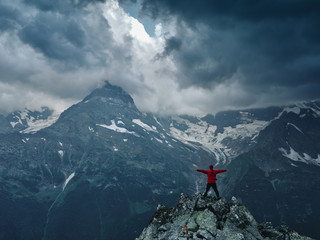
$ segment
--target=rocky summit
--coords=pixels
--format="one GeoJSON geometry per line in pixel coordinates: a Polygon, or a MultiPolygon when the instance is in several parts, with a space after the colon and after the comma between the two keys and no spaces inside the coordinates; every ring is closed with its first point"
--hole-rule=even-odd
{"type": "Polygon", "coordinates": [[[259,224],[254,218],[247,208],[243,205],[233,196],[230,202],[223,198],[218,199],[211,197],[204,197],[200,194],[196,194],[192,199],[181,193],[177,206],[173,208],[169,208],[165,206],[159,205],[147,228],[145,228],[137,240],[147,240],[151,239],[166,240],[204,239],[211,240],[254,240],[258,239],[287,240],[311,240],[311,238],[302,236],[296,232],[291,230],[285,226],[274,227],[269,223],[265,223],[259,224]]]}

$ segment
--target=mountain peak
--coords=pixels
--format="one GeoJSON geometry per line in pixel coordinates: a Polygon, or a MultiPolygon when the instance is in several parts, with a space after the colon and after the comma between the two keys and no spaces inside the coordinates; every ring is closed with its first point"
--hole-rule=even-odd
{"type": "Polygon", "coordinates": [[[134,105],[134,102],[131,96],[120,87],[111,84],[107,81],[105,81],[105,85],[103,87],[95,89],[91,94],[84,98],[82,102],[88,102],[92,100],[93,99],[97,99],[104,102],[115,101],[119,103],[119,101],[130,106],[134,105]]]}
{"type": "Polygon", "coordinates": [[[286,226],[274,227],[269,223],[258,224],[252,215],[245,206],[238,202],[234,196],[230,202],[223,198],[217,200],[211,197],[204,197],[200,194],[196,194],[193,198],[190,198],[181,193],[177,207],[171,208],[163,206],[159,206],[156,212],[152,218],[148,227],[144,229],[138,240],[155,239],[214,239],[218,240],[229,239],[283,239],[311,240],[311,238],[301,236],[297,233],[287,228],[286,226]]]}

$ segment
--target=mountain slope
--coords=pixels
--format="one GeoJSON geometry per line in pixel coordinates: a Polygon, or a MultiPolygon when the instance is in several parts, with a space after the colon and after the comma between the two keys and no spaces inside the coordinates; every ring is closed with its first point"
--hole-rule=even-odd
{"type": "Polygon", "coordinates": [[[257,109],[238,111],[230,111],[220,112],[215,115],[207,115],[201,118],[197,117],[185,116],[166,118],[160,120],[165,128],[172,136],[181,141],[194,147],[201,148],[211,153],[213,158],[214,164],[218,167],[222,167],[231,162],[231,160],[243,153],[249,151],[256,143],[256,139],[260,132],[262,130],[272,122],[284,109],[276,106],[264,109],[257,109]]]}
{"type": "Polygon", "coordinates": [[[218,185],[225,196],[239,196],[246,204],[259,221],[272,220],[276,224],[298,221],[297,225],[289,225],[300,232],[317,230],[315,226],[309,223],[315,222],[318,211],[316,207],[319,190],[319,170],[318,166],[319,142],[319,106],[317,102],[286,108],[274,108],[223,112],[214,116],[210,115],[201,118],[186,116],[166,118],[140,112],[129,95],[120,88],[107,83],[104,87],[95,90],[82,101],[65,110],[56,121],[46,121],[53,115],[41,113],[15,114],[9,122],[7,117],[0,118],[1,131],[0,138],[0,223],[0,239],[130,239],[138,236],[158,204],[173,205],[180,192],[190,194],[204,190],[206,181],[205,177],[194,172],[194,168],[207,168],[211,163],[220,168],[229,163],[227,175],[219,177],[218,185]],[[39,128],[32,127],[28,121],[24,119],[38,120],[43,123],[39,128]]]}
{"type": "Polygon", "coordinates": [[[284,109],[277,119],[273,120],[258,136],[256,146],[246,153],[241,155],[232,161],[228,167],[229,171],[225,176],[221,185],[224,186],[223,192],[227,196],[235,195],[239,197],[259,221],[270,221],[275,224],[285,224],[303,234],[314,237],[320,236],[320,232],[316,223],[320,215],[318,204],[320,200],[320,168],[319,164],[320,142],[320,118],[318,102],[311,103],[284,109]]]}
{"type": "Polygon", "coordinates": [[[4,200],[0,205],[0,225],[1,239],[133,239],[142,229],[143,224],[151,215],[159,202],[171,204],[182,190],[190,193],[195,191],[196,175],[190,177],[193,166],[201,163],[210,164],[210,157],[208,153],[184,144],[168,135],[154,116],[141,113],[136,107],[131,97],[120,88],[107,84],[102,88],[94,91],[82,101],[66,110],[53,125],[33,133],[15,132],[11,134],[3,134],[0,140],[0,190],[4,200]],[[38,219],[35,223],[25,220],[31,218],[38,219]],[[23,205],[29,206],[28,211],[24,210],[23,205]]]}
{"type": "Polygon", "coordinates": [[[53,111],[46,107],[42,107],[41,111],[33,111],[26,109],[22,111],[16,111],[11,113],[6,116],[0,115],[0,133],[11,133],[15,132],[28,133],[32,133],[36,132],[53,124],[58,118],[59,114],[53,111]]]}

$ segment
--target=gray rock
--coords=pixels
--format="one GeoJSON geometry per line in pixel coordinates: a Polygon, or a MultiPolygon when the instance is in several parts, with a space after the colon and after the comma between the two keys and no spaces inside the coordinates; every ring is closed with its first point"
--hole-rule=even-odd
{"type": "Polygon", "coordinates": [[[301,236],[297,233],[289,229],[285,226],[280,226],[275,228],[269,223],[258,224],[252,215],[245,206],[240,203],[233,197],[230,203],[225,199],[216,200],[210,197],[203,197],[197,193],[192,199],[181,193],[177,206],[172,209],[160,206],[156,212],[149,226],[145,228],[137,240],[162,239],[186,239],[239,240],[266,240],[277,239],[311,240],[311,238],[301,236]]]}

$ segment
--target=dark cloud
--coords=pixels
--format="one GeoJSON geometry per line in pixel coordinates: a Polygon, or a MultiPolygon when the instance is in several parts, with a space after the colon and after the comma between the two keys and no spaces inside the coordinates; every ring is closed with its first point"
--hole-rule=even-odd
{"type": "Polygon", "coordinates": [[[102,10],[92,14],[92,10],[84,9],[89,3],[105,2],[101,0],[93,1],[86,0],[68,1],[42,1],[24,0],[27,5],[17,2],[13,5],[0,3],[0,35],[2,30],[4,32],[11,30],[19,37],[22,42],[28,45],[41,54],[49,60],[55,61],[56,66],[63,70],[70,70],[81,67],[89,67],[92,65],[105,65],[108,56],[101,53],[112,41],[112,34],[107,21],[102,15],[102,10]],[[95,25],[90,27],[91,21],[95,21],[95,25]],[[35,5],[39,10],[34,10],[35,5]],[[33,14],[28,14],[29,9],[33,14]],[[24,7],[28,10],[23,11],[24,7]]]}
{"type": "Polygon", "coordinates": [[[284,91],[292,91],[287,94],[291,100],[302,98],[315,98],[319,96],[320,82],[320,1],[314,0],[274,0],[266,1],[247,0],[221,1],[203,0],[194,2],[181,0],[165,0],[161,1],[141,0],[141,11],[155,18],[170,22],[170,18],[175,17],[177,32],[172,38],[179,43],[179,48],[172,51],[171,41],[167,41],[167,46],[162,56],[170,54],[174,59],[181,72],[180,85],[184,88],[196,85],[205,88],[213,88],[222,83],[227,84],[231,81],[236,81],[251,94],[259,94],[273,91],[274,88],[280,88],[284,91]]]}
{"type": "Polygon", "coordinates": [[[9,1],[0,5],[0,42],[0,76],[0,100],[6,101],[15,101],[11,104],[1,104],[0,111],[7,112],[13,110],[19,106],[22,108],[26,106],[46,104],[53,99],[69,102],[81,99],[93,89],[97,87],[101,81],[105,79],[105,72],[113,62],[119,61],[118,66],[125,58],[128,65],[130,60],[130,51],[119,46],[115,42],[107,20],[103,14],[104,4],[100,4],[101,1],[9,1]],[[42,100],[34,100],[38,98],[42,100]]]}
{"type": "Polygon", "coordinates": [[[0,110],[10,110],[33,99],[36,105],[42,103],[38,99],[61,99],[69,103],[82,98],[106,79],[131,93],[142,110],[171,113],[204,113],[222,110],[272,104],[285,104],[291,101],[319,98],[320,84],[320,1],[303,0],[245,0],[231,1],[203,0],[197,1],[173,0],[119,0],[124,4],[140,4],[142,16],[157,19],[153,24],[160,23],[152,37],[147,36],[137,21],[118,8],[117,0],[16,0],[18,1],[0,1],[0,54],[5,57],[0,58],[0,102],[17,102],[8,109],[8,104],[0,106],[0,110]],[[29,95],[22,97],[27,91],[29,95]]]}
{"type": "Polygon", "coordinates": [[[24,43],[28,44],[38,51],[39,51],[49,58],[70,63],[75,63],[78,65],[82,65],[86,64],[83,47],[85,46],[86,39],[86,35],[80,24],[73,19],[68,18],[61,15],[48,13],[44,14],[40,13],[33,21],[25,26],[19,33],[19,37],[24,43]]]}
{"type": "MultiPolygon", "coordinates": [[[[156,18],[158,17],[165,18],[169,15],[176,15],[189,22],[200,21],[204,21],[206,22],[214,20],[215,23],[218,18],[220,23],[226,20],[224,18],[236,20],[252,22],[263,21],[270,19],[276,19],[281,20],[291,18],[304,18],[311,15],[318,15],[320,6],[319,1],[315,0],[271,0],[267,1],[259,0],[229,0],[225,1],[209,0],[202,0],[195,2],[187,2],[183,0],[177,0],[173,1],[169,0],[156,1],[150,0],[142,0],[142,11],[148,12],[152,17],[156,18]]],[[[122,2],[127,2],[131,0],[122,0],[122,2]]]]}
{"type": "Polygon", "coordinates": [[[179,39],[175,37],[171,37],[167,39],[166,40],[166,44],[164,50],[161,54],[159,52],[155,58],[156,60],[160,60],[158,59],[163,58],[169,56],[172,52],[173,51],[178,51],[181,47],[182,41],[179,39]]]}
{"type": "Polygon", "coordinates": [[[90,3],[93,4],[98,2],[102,3],[106,1],[107,0],[54,0],[56,1],[48,0],[40,0],[42,1],[36,0],[24,0],[25,3],[29,5],[37,7],[39,10],[44,11],[55,11],[65,13],[69,13],[79,10],[77,9],[82,9],[90,4],[90,3]]]}
{"type": "Polygon", "coordinates": [[[19,26],[20,26],[23,21],[20,11],[13,7],[0,2],[0,32],[3,31],[5,31],[15,29],[19,26]]]}

